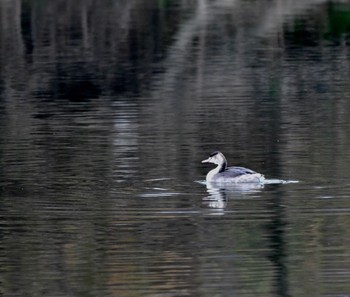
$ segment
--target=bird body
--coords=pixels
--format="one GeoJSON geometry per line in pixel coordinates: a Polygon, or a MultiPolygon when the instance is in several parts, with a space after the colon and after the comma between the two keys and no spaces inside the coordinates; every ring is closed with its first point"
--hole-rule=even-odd
{"type": "Polygon", "coordinates": [[[207,182],[228,183],[261,183],[265,179],[263,175],[252,170],[244,167],[227,167],[227,161],[224,155],[220,152],[216,151],[217,152],[212,153],[208,159],[202,161],[202,163],[212,163],[217,165],[217,167],[213,169],[207,174],[206,179],[207,182]]]}

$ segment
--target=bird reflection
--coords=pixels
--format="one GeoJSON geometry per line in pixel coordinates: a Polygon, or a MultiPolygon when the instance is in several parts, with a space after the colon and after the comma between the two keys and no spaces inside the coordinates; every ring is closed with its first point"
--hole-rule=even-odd
{"type": "Polygon", "coordinates": [[[248,194],[255,193],[261,190],[264,186],[264,184],[256,184],[250,183],[232,184],[228,185],[226,184],[210,183],[206,183],[207,191],[209,195],[202,198],[202,205],[204,208],[215,209],[222,209],[226,208],[228,200],[232,197],[232,199],[237,198],[237,195],[248,194]]]}
{"type": "Polygon", "coordinates": [[[207,191],[209,195],[207,196],[202,199],[202,203],[203,207],[207,208],[216,209],[224,209],[227,205],[227,194],[225,190],[225,189],[213,187],[208,184],[207,185],[207,191]]]}

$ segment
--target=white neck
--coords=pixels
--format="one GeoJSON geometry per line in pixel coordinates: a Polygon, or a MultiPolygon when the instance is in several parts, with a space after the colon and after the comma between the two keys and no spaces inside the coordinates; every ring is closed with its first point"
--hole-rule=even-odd
{"type": "Polygon", "coordinates": [[[206,180],[207,182],[212,180],[214,175],[215,175],[220,172],[220,170],[222,166],[223,165],[218,165],[217,167],[208,172],[208,174],[206,176],[206,180]]]}

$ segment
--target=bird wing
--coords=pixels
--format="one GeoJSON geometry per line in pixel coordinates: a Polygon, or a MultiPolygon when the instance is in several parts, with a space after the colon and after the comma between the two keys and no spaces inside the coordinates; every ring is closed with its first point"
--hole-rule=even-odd
{"type": "Polygon", "coordinates": [[[225,176],[230,177],[236,177],[247,174],[254,174],[258,173],[252,170],[244,167],[228,167],[223,173],[225,176]]]}

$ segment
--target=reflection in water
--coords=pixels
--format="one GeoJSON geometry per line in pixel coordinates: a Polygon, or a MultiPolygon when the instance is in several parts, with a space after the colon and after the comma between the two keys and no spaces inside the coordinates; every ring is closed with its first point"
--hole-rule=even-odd
{"type": "Polygon", "coordinates": [[[349,296],[350,202],[348,179],[350,172],[350,132],[349,43],[350,5],[345,1],[308,0],[300,1],[250,1],[236,0],[162,1],[154,0],[24,1],[0,1],[0,186],[0,293],[5,296],[248,296],[349,296]],[[271,177],[303,181],[296,183],[269,180],[263,186],[241,185],[230,188],[192,183],[204,175],[199,156],[213,150],[224,150],[237,166],[246,166],[271,177]]]}
{"type": "Polygon", "coordinates": [[[287,297],[291,296],[289,288],[288,279],[287,255],[286,236],[286,225],[285,219],[286,215],[284,211],[282,196],[280,191],[275,191],[271,196],[272,203],[271,204],[271,209],[273,213],[273,216],[270,222],[266,224],[266,228],[270,237],[270,245],[269,258],[274,265],[276,270],[276,282],[275,286],[277,295],[283,297],[287,297]]]}
{"type": "Polygon", "coordinates": [[[138,125],[136,121],[138,116],[137,111],[137,106],[131,102],[127,101],[119,101],[114,103],[113,109],[115,109],[113,139],[113,160],[115,160],[116,166],[114,174],[115,179],[120,182],[134,177],[137,172],[137,170],[139,159],[137,153],[139,137],[138,132],[138,125]]]}
{"type": "Polygon", "coordinates": [[[257,194],[267,185],[272,185],[293,184],[298,183],[298,181],[288,180],[271,179],[267,179],[262,183],[223,183],[207,182],[203,181],[198,183],[206,185],[209,196],[203,198],[203,204],[209,208],[225,208],[229,199],[234,199],[243,195],[250,194],[257,194]]]}
{"type": "Polygon", "coordinates": [[[227,196],[224,189],[218,189],[208,189],[209,196],[202,198],[202,206],[205,208],[220,209],[224,209],[227,205],[227,196]]]}
{"type": "Polygon", "coordinates": [[[237,198],[237,196],[241,197],[243,193],[244,194],[251,194],[256,193],[264,187],[264,184],[248,183],[226,184],[210,183],[206,183],[207,191],[209,195],[203,198],[202,201],[203,206],[210,208],[215,208],[222,209],[227,206],[228,200],[237,198]]]}

